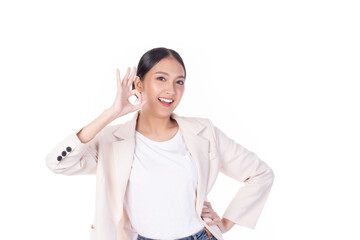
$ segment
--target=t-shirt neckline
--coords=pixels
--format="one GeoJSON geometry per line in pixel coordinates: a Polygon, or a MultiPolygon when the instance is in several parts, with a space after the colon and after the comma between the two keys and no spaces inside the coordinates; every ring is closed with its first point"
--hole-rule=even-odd
{"type": "Polygon", "coordinates": [[[140,133],[141,132],[136,131],[136,135],[149,142],[156,144],[163,144],[168,143],[175,140],[176,138],[180,133],[180,129],[179,127],[176,133],[171,139],[163,141],[156,141],[149,138],[140,133]]]}

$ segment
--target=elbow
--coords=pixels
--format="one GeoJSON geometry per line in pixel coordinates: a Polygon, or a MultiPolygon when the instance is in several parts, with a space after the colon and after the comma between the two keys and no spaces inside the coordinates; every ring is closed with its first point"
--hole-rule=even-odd
{"type": "Polygon", "coordinates": [[[265,183],[263,184],[267,185],[271,186],[273,184],[275,176],[274,171],[270,168],[268,168],[264,173],[263,171],[262,176],[260,182],[265,183]]]}
{"type": "Polygon", "coordinates": [[[275,176],[274,172],[272,168],[265,164],[264,165],[263,172],[264,173],[260,174],[264,176],[262,177],[265,182],[272,184],[274,180],[275,176]]]}
{"type": "Polygon", "coordinates": [[[267,166],[266,167],[251,176],[250,176],[243,182],[247,183],[269,185],[270,187],[273,183],[275,176],[273,169],[266,165],[262,165],[265,166],[267,166]]]}
{"type": "Polygon", "coordinates": [[[269,181],[271,184],[274,182],[275,175],[273,169],[269,168],[269,174],[268,172],[269,177],[268,175],[269,181]]]}
{"type": "Polygon", "coordinates": [[[274,180],[275,176],[273,169],[268,165],[264,163],[263,164],[263,173],[260,175],[263,175],[262,179],[267,183],[269,183],[269,185],[273,185],[272,184],[274,180]]]}

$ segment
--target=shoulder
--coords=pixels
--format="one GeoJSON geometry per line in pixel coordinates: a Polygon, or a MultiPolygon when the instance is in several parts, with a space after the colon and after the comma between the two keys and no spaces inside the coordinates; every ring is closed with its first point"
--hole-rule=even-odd
{"type": "Polygon", "coordinates": [[[191,129],[194,132],[214,132],[214,127],[212,121],[208,118],[204,117],[190,116],[176,116],[176,120],[182,125],[182,127],[191,129]]]}
{"type": "Polygon", "coordinates": [[[208,118],[203,117],[187,116],[177,116],[177,118],[181,119],[183,121],[194,124],[211,125],[212,123],[210,119],[208,118]]]}

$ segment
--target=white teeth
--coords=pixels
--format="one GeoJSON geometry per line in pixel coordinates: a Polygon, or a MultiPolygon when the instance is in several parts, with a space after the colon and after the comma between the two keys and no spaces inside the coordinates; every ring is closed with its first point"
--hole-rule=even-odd
{"type": "Polygon", "coordinates": [[[163,99],[165,98],[159,98],[159,100],[169,103],[173,102],[173,100],[163,99]]]}

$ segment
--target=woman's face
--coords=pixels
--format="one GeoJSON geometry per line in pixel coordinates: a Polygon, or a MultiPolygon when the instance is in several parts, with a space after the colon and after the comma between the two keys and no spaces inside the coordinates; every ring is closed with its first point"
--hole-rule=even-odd
{"type": "Polygon", "coordinates": [[[136,78],[135,83],[136,89],[142,93],[142,97],[146,102],[142,109],[150,112],[160,117],[166,117],[170,116],[179,103],[183,95],[185,88],[185,80],[184,76],[185,74],[184,70],[182,66],[175,58],[171,57],[166,57],[161,60],[150,69],[145,75],[143,82],[136,78]]]}

